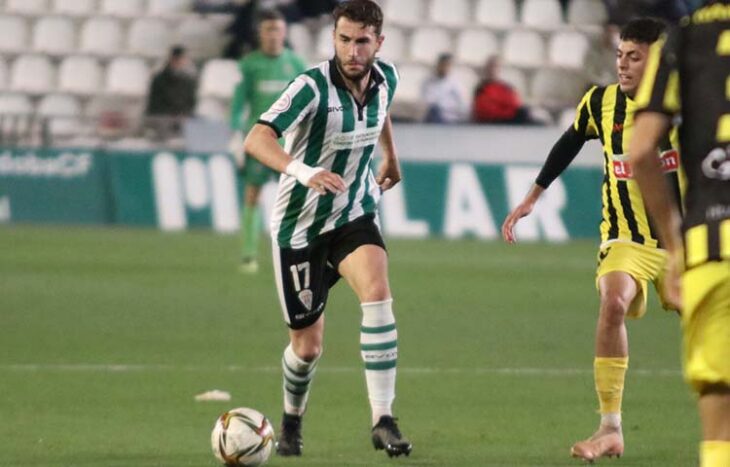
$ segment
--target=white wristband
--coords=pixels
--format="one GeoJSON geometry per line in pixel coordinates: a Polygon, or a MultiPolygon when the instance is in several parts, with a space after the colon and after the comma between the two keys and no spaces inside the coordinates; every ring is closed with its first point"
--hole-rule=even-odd
{"type": "Polygon", "coordinates": [[[307,186],[312,177],[325,169],[318,167],[311,167],[297,160],[293,160],[292,162],[288,164],[285,170],[286,174],[296,178],[302,185],[307,186]]]}

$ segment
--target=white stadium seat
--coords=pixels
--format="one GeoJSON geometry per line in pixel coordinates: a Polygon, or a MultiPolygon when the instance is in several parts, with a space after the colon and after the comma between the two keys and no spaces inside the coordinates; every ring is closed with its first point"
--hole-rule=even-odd
{"type": "Polygon", "coordinates": [[[233,94],[235,87],[241,78],[241,74],[239,70],[237,62],[233,60],[215,59],[206,62],[201,74],[199,89],[198,94],[202,97],[209,97],[229,99],[233,94]]]}
{"type": "Polygon", "coordinates": [[[38,115],[49,119],[49,125],[50,133],[54,136],[71,136],[79,133],[82,126],[78,118],[81,116],[81,107],[78,101],[75,97],[67,95],[52,94],[43,97],[38,105],[37,110],[38,115]]]}
{"type": "Polygon", "coordinates": [[[411,59],[420,62],[430,64],[434,64],[439,54],[451,51],[451,37],[444,29],[427,27],[416,30],[411,37],[410,54],[411,59]]]}
{"type": "Polygon", "coordinates": [[[321,27],[316,35],[315,58],[318,61],[329,59],[334,56],[334,48],[332,36],[332,27],[321,27]]]}
{"type": "Polygon", "coordinates": [[[33,113],[33,107],[29,98],[22,94],[2,93],[0,96],[0,114],[24,114],[24,115],[33,113]]]}
{"type": "Polygon", "coordinates": [[[525,73],[519,69],[510,67],[502,67],[500,78],[501,79],[511,85],[524,100],[528,97],[529,90],[525,73]]]}
{"type": "Polygon", "coordinates": [[[585,56],[589,48],[589,43],[585,35],[574,31],[562,31],[554,34],[551,38],[548,47],[548,55],[551,64],[555,66],[573,69],[579,69],[583,67],[585,56]]]}
{"type": "Polygon", "coordinates": [[[513,27],[517,21],[517,10],[515,0],[478,0],[476,8],[475,19],[478,24],[484,26],[495,29],[508,29],[513,27]]]}
{"type": "Polygon", "coordinates": [[[90,15],[95,11],[96,5],[96,0],[54,0],[53,5],[53,9],[54,13],[73,16],[79,16],[90,15]]]}
{"type": "Polygon", "coordinates": [[[88,53],[106,55],[118,55],[123,49],[123,35],[121,26],[119,22],[112,18],[105,17],[101,18],[92,18],[86,21],[82,27],[80,45],[80,50],[88,53]]]}
{"type": "Polygon", "coordinates": [[[43,17],[36,22],[33,32],[33,49],[38,52],[45,52],[51,54],[62,54],[72,52],[76,47],[76,31],[72,21],[62,17],[43,17]]]}
{"type": "Polygon", "coordinates": [[[149,0],[148,7],[148,13],[152,15],[177,15],[191,12],[193,4],[192,0],[149,0]]]}
{"type": "Polygon", "coordinates": [[[489,57],[499,52],[499,45],[496,36],[492,33],[483,29],[464,30],[458,36],[456,48],[456,60],[461,63],[467,64],[473,66],[483,66],[489,57]]]}
{"type": "Polygon", "coordinates": [[[200,98],[197,103],[195,111],[196,116],[211,120],[222,121],[227,121],[229,117],[227,108],[221,100],[214,98],[200,98]]]}
{"type": "Polygon", "coordinates": [[[46,93],[54,89],[55,85],[56,77],[55,69],[48,58],[44,56],[34,55],[25,55],[17,58],[13,65],[11,73],[11,88],[16,91],[41,94],[46,93]]]}
{"type": "Polygon", "coordinates": [[[466,0],[432,0],[429,13],[429,18],[432,23],[444,26],[455,27],[461,27],[471,22],[472,18],[470,2],[466,0]]]}
{"type": "Polygon", "coordinates": [[[103,14],[124,17],[133,17],[144,16],[145,9],[143,0],[100,0],[100,9],[103,14]]]}
{"type": "Polygon", "coordinates": [[[0,90],[5,89],[8,87],[8,68],[6,62],[0,56],[0,90]]]}
{"type": "Polygon", "coordinates": [[[98,62],[94,58],[86,56],[69,56],[62,61],[59,68],[59,83],[58,87],[60,91],[82,95],[93,95],[101,92],[103,81],[103,74],[102,69],[98,62]]]}
{"type": "Polygon", "coordinates": [[[553,69],[542,69],[537,71],[533,79],[531,87],[531,96],[534,101],[546,106],[565,106],[577,103],[581,96],[581,93],[585,90],[586,82],[584,78],[578,74],[568,73],[564,71],[553,69]]]}
{"type": "Polygon", "coordinates": [[[220,55],[225,38],[218,32],[213,24],[201,18],[194,17],[185,20],[180,23],[175,33],[176,38],[175,42],[181,44],[186,47],[191,58],[196,59],[201,59],[215,57],[220,55]]]}
{"type": "Polygon", "coordinates": [[[127,48],[129,52],[140,55],[154,57],[163,57],[167,55],[172,44],[172,34],[166,23],[160,19],[150,18],[142,18],[136,20],[131,24],[128,35],[128,41],[127,48]]]}
{"type": "Polygon", "coordinates": [[[560,114],[558,124],[562,128],[566,129],[574,124],[576,113],[576,108],[570,107],[563,110],[560,114]]]}
{"type": "Polygon", "coordinates": [[[389,61],[398,62],[404,60],[407,55],[407,42],[405,34],[400,28],[394,27],[386,27],[383,29],[384,41],[378,55],[389,61]]]}
{"type": "Polygon", "coordinates": [[[295,52],[299,55],[306,59],[310,58],[312,54],[313,42],[312,34],[309,28],[305,25],[301,23],[294,23],[289,25],[288,36],[289,42],[295,52]]]}
{"type": "Polygon", "coordinates": [[[576,26],[595,25],[602,25],[607,21],[608,15],[605,4],[602,0],[572,0],[568,5],[567,14],[567,22],[572,25],[576,26]]]}
{"type": "Polygon", "coordinates": [[[423,13],[426,9],[427,3],[425,0],[388,0],[384,6],[384,17],[388,18],[388,22],[395,25],[416,26],[423,23],[424,17],[423,13]]]}
{"type": "Polygon", "coordinates": [[[509,65],[523,67],[538,67],[542,65],[545,59],[545,48],[542,37],[536,32],[528,30],[513,30],[508,33],[504,41],[503,48],[503,54],[505,63],[509,65]]]}
{"type": "Polygon", "coordinates": [[[395,100],[410,102],[417,102],[422,100],[422,88],[423,84],[431,72],[430,68],[425,66],[412,64],[405,64],[399,68],[399,74],[401,79],[399,83],[398,90],[395,95],[395,100]]]}
{"type": "Polygon", "coordinates": [[[558,0],[525,0],[522,6],[522,11],[521,22],[526,26],[539,29],[555,29],[560,28],[563,24],[562,10],[558,0]]]}
{"type": "Polygon", "coordinates": [[[132,57],[123,57],[112,60],[108,66],[106,76],[106,91],[111,94],[132,97],[143,97],[148,91],[148,86],[150,78],[150,73],[148,68],[143,59],[132,57]]]}
{"type": "Polygon", "coordinates": [[[3,31],[0,35],[0,52],[16,52],[28,50],[28,27],[26,22],[23,18],[14,16],[0,16],[0,31],[3,31]]]}
{"type": "Polygon", "coordinates": [[[47,0],[6,0],[5,10],[9,12],[27,14],[38,14],[47,13],[48,9],[48,4],[47,0]]]}

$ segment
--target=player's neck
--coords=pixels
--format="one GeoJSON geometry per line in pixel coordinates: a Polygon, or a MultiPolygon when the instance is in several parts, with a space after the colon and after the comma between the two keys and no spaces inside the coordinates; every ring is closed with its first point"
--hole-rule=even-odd
{"type": "Polygon", "coordinates": [[[353,80],[347,77],[339,67],[338,64],[338,71],[343,80],[345,85],[350,92],[358,101],[362,102],[367,91],[371,76],[372,70],[370,70],[362,77],[356,80],[353,80]]]}

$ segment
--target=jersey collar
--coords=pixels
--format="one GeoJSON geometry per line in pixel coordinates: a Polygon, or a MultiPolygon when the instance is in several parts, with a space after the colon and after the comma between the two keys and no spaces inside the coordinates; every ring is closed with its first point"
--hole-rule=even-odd
{"type": "MultiPolygon", "coordinates": [[[[367,105],[370,100],[377,94],[378,88],[385,80],[385,78],[375,66],[371,67],[367,92],[366,90],[365,103],[362,105],[367,105]]],[[[350,92],[346,85],[343,77],[337,66],[335,58],[334,58],[329,61],[329,69],[331,82],[337,87],[345,91],[350,92]]]]}

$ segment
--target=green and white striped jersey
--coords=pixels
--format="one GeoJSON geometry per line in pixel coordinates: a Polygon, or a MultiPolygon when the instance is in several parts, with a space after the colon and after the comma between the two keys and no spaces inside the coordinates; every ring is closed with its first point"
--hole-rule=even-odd
{"type": "Polygon", "coordinates": [[[261,115],[259,122],[273,128],[279,136],[286,135],[284,150],[294,158],[312,167],[321,167],[338,174],[343,178],[348,189],[344,193],[322,195],[298,183],[294,177],[282,174],[279,183],[277,198],[272,216],[271,231],[274,242],[281,248],[304,248],[313,238],[369,213],[375,214],[381,191],[375,182],[371,164],[374,151],[391,104],[398,80],[398,75],[393,65],[379,60],[373,66],[364,105],[359,105],[348,90],[335,62],[331,60],[305,71],[294,80],[267,112],[261,115]]]}

